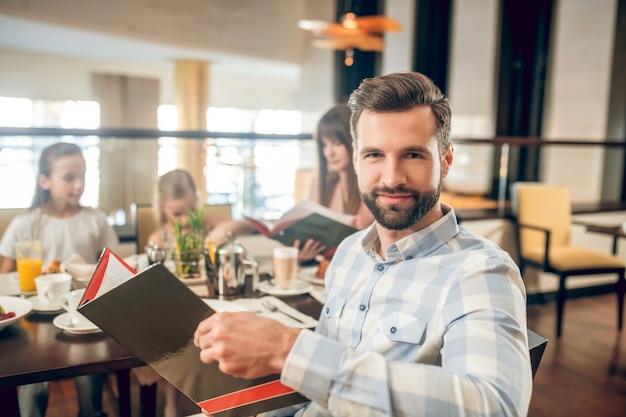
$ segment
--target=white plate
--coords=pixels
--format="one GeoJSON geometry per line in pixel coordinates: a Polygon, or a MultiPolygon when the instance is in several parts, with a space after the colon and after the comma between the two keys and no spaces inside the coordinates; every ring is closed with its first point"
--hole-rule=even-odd
{"type": "Polygon", "coordinates": [[[223,312],[228,311],[226,312],[248,311],[248,309],[244,306],[235,302],[226,300],[214,299],[203,298],[203,301],[208,305],[214,310],[218,312],[223,312]]]}
{"type": "Polygon", "coordinates": [[[84,334],[97,333],[103,331],[93,323],[85,319],[82,320],[73,327],[68,327],[69,319],[69,313],[66,312],[57,316],[53,319],[53,323],[56,327],[61,329],[68,333],[73,334],[84,334]]]}
{"type": "Polygon", "coordinates": [[[273,280],[266,280],[260,282],[259,286],[259,290],[263,292],[271,295],[280,296],[290,296],[299,295],[307,293],[313,289],[312,285],[306,282],[298,280],[295,280],[292,285],[290,289],[283,289],[273,284],[273,280]]]}
{"type": "Polygon", "coordinates": [[[20,318],[25,316],[31,312],[33,307],[31,302],[27,300],[16,297],[10,296],[0,296],[0,305],[4,308],[5,312],[15,312],[15,317],[8,319],[0,321],[0,330],[9,325],[18,321],[20,318]]]}
{"type": "Polygon", "coordinates": [[[317,265],[312,267],[301,268],[298,274],[298,278],[302,280],[313,284],[320,285],[324,285],[324,278],[317,278],[316,275],[318,269],[317,265]]]}
{"type": "Polygon", "coordinates": [[[21,293],[19,286],[18,275],[17,277],[17,272],[10,272],[8,273],[4,273],[0,274],[0,295],[9,295],[11,296],[16,295],[20,295],[21,293]]]}
{"type": "Polygon", "coordinates": [[[34,295],[27,298],[27,300],[31,302],[33,306],[33,311],[42,314],[55,314],[64,310],[58,305],[53,305],[41,302],[38,295],[34,295]]]}

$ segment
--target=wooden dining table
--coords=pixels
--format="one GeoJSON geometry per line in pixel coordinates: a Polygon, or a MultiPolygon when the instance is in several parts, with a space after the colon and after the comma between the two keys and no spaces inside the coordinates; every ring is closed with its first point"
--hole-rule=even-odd
{"type": "MultiPolygon", "coordinates": [[[[103,332],[77,335],[67,333],[53,325],[53,315],[32,313],[0,331],[0,415],[8,417],[20,416],[17,398],[17,386],[45,381],[51,381],[85,375],[116,372],[119,397],[119,405],[120,417],[131,417],[130,380],[130,368],[141,366],[145,364],[103,332]]],[[[287,304],[312,317],[319,318],[321,304],[307,293],[282,299],[287,304]]],[[[156,386],[151,395],[142,395],[144,402],[156,401],[156,386]]],[[[263,296],[263,293],[252,293],[248,282],[245,297],[263,296]]],[[[148,404],[147,409],[154,409],[154,404],[148,404]]]]}
{"type": "Polygon", "coordinates": [[[52,381],[86,375],[116,372],[119,395],[119,405],[120,417],[131,417],[130,380],[130,368],[145,365],[137,358],[104,333],[85,334],[81,335],[69,334],[53,325],[52,321],[54,316],[32,313],[0,331],[0,402],[2,406],[1,415],[11,417],[20,415],[17,397],[17,386],[46,381],[52,381]]]}

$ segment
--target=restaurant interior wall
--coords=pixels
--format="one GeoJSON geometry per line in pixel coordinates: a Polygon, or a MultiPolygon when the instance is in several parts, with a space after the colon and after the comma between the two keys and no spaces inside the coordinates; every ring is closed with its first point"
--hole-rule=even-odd
{"type": "MultiPolygon", "coordinates": [[[[129,62],[111,61],[33,53],[6,49],[0,49],[0,96],[53,100],[94,100],[90,77],[94,73],[105,73],[155,79],[159,81],[161,104],[175,104],[174,75],[174,62],[145,64],[129,62]]],[[[246,109],[297,109],[296,101],[299,81],[295,75],[285,78],[265,77],[249,75],[245,76],[229,73],[222,73],[215,68],[211,73],[210,104],[216,107],[230,107],[246,109]]]]}

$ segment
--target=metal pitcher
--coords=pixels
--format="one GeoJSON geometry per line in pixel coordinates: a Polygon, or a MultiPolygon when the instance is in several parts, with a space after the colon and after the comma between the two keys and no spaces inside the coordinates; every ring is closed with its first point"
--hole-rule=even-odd
{"type": "Polygon", "coordinates": [[[229,234],[227,241],[218,246],[215,250],[214,258],[215,264],[213,270],[214,272],[213,277],[209,276],[212,281],[216,292],[220,297],[225,296],[229,296],[240,295],[244,293],[246,272],[247,268],[252,268],[252,282],[253,292],[257,289],[259,280],[258,263],[252,258],[247,257],[245,248],[234,240],[233,236],[229,234]]]}
{"type": "Polygon", "coordinates": [[[155,263],[163,263],[166,257],[166,253],[165,249],[159,247],[156,242],[153,242],[149,245],[145,246],[145,252],[147,256],[148,260],[148,264],[151,265],[155,263]]]}

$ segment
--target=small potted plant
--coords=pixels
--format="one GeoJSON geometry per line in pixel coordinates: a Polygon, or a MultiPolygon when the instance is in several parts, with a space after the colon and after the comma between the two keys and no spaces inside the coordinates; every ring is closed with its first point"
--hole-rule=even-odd
{"type": "Polygon", "coordinates": [[[196,210],[188,210],[188,221],[191,229],[188,233],[184,233],[182,221],[171,222],[174,232],[175,243],[174,258],[176,269],[176,274],[182,278],[192,278],[200,276],[199,260],[202,255],[204,236],[204,212],[201,208],[196,210]]]}

